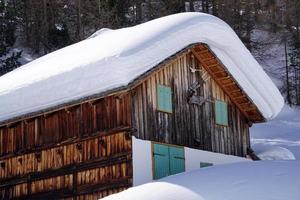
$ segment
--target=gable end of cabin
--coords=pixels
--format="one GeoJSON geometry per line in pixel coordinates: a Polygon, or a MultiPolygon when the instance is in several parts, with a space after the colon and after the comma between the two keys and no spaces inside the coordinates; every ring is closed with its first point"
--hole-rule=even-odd
{"type": "Polygon", "coordinates": [[[227,72],[222,64],[209,49],[205,44],[196,44],[186,48],[185,50],[175,55],[170,59],[166,61],[158,68],[151,72],[147,76],[140,80],[138,85],[132,89],[132,99],[133,125],[136,130],[135,136],[140,139],[183,146],[215,152],[245,157],[250,146],[249,127],[254,122],[262,122],[264,119],[256,107],[242,90],[231,75],[227,72]]]}

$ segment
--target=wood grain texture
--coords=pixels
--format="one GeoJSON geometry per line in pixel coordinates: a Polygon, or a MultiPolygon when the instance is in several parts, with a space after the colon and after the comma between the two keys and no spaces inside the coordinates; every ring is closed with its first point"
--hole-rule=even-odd
{"type": "MultiPolygon", "coordinates": [[[[133,89],[132,95],[133,103],[133,125],[137,128],[136,137],[147,140],[179,145],[211,151],[227,154],[242,156],[246,156],[246,151],[249,146],[249,130],[248,121],[242,112],[200,63],[193,53],[189,52],[185,52],[153,74],[146,78],[140,85],[133,89]],[[157,94],[156,89],[157,85],[162,85],[169,86],[172,90],[173,113],[160,112],[157,107],[157,94]],[[220,100],[228,103],[228,126],[222,126],[215,123],[214,100],[220,100]],[[188,103],[188,90],[195,82],[202,83],[197,89],[197,95],[203,97],[207,100],[201,105],[188,103]],[[193,74],[190,68],[197,70],[193,74]]],[[[207,57],[200,58],[205,61],[214,64],[216,64],[212,56],[208,51],[207,57]]]]}
{"type": "Polygon", "coordinates": [[[60,110],[52,113],[49,113],[27,120],[20,121],[9,126],[4,126],[0,127],[0,163],[3,157],[19,155],[23,153],[40,147],[53,146],[75,138],[81,138],[90,136],[98,132],[111,130],[118,127],[131,125],[131,118],[130,114],[131,106],[130,94],[126,95],[118,96],[111,96],[104,98],[66,108],[60,110]]]}
{"type": "Polygon", "coordinates": [[[24,198],[29,195],[30,199],[41,198],[59,198],[67,196],[79,196],[91,194],[99,195],[95,191],[106,191],[107,185],[111,185],[107,190],[114,190],[118,188],[130,187],[132,182],[132,157],[131,159],[132,149],[131,138],[128,138],[126,131],[107,135],[99,135],[86,140],[44,150],[2,160],[2,163],[5,163],[5,167],[1,167],[0,174],[0,199],[13,199],[24,198]]]}

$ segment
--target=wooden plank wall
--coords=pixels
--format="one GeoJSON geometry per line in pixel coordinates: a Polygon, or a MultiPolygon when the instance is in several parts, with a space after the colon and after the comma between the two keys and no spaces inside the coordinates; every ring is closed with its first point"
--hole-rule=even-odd
{"type": "Polygon", "coordinates": [[[129,137],[128,132],[110,132],[97,135],[91,138],[82,139],[72,143],[60,146],[1,160],[0,173],[0,199],[22,199],[28,197],[31,199],[55,199],[59,198],[80,199],[96,199],[125,189],[132,186],[132,146],[131,137],[129,137]]]}
{"type": "Polygon", "coordinates": [[[130,95],[124,95],[122,96],[111,96],[104,98],[62,109],[52,113],[45,114],[21,121],[18,121],[8,125],[0,127],[0,158],[23,154],[24,152],[35,151],[35,149],[42,148],[64,142],[76,138],[88,137],[100,131],[106,131],[118,127],[131,125],[131,102],[130,95]]]}
{"type": "Polygon", "coordinates": [[[237,107],[232,103],[230,99],[217,84],[201,66],[198,61],[191,52],[186,52],[167,64],[159,71],[151,75],[137,87],[132,91],[133,105],[132,109],[134,118],[133,123],[137,130],[136,137],[143,139],[180,145],[217,152],[234,155],[245,156],[247,148],[250,144],[249,137],[249,128],[246,119],[237,107]],[[156,89],[157,83],[172,87],[173,110],[172,114],[165,113],[157,111],[157,102],[156,89]],[[214,107],[214,100],[219,100],[226,101],[229,106],[229,126],[221,126],[215,124],[214,107]],[[207,100],[203,105],[189,104],[187,100],[189,87],[196,81],[201,82],[202,79],[204,82],[198,90],[198,95],[204,96],[207,100]],[[190,67],[201,71],[192,73],[190,67]]]}
{"type": "Polygon", "coordinates": [[[131,186],[132,173],[131,154],[131,140],[127,132],[131,130],[131,96],[128,94],[120,94],[95,100],[41,115],[19,121],[0,127],[0,199],[21,199],[29,197],[32,199],[55,199],[60,198],[97,199],[118,191],[120,191],[131,186]]]}

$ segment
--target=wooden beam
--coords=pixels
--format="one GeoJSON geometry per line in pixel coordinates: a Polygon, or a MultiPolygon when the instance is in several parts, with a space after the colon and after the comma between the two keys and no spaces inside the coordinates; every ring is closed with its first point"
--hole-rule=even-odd
{"type": "Polygon", "coordinates": [[[104,136],[116,134],[121,132],[132,131],[133,129],[132,127],[126,126],[122,126],[106,131],[100,131],[90,134],[91,136],[72,138],[71,138],[65,141],[58,143],[40,146],[29,149],[23,149],[19,151],[7,154],[0,157],[0,161],[17,156],[26,154],[39,152],[43,150],[51,149],[52,148],[70,144],[84,141],[95,138],[104,136]]]}
{"type": "MultiPolygon", "coordinates": [[[[30,195],[29,199],[33,200],[44,199],[51,199],[70,198],[75,197],[81,195],[90,194],[96,192],[100,192],[109,190],[114,189],[124,188],[128,188],[132,186],[130,177],[124,177],[126,178],[115,179],[107,181],[102,183],[90,185],[88,185],[84,187],[80,190],[74,193],[72,188],[64,188],[59,190],[55,190],[46,192],[42,192],[30,195]]],[[[14,198],[11,200],[28,200],[28,196],[21,196],[23,197],[14,198]]]]}
{"type": "Polygon", "coordinates": [[[41,172],[34,172],[27,174],[23,176],[17,176],[9,178],[3,179],[0,182],[0,189],[8,187],[19,184],[36,181],[65,175],[72,174],[82,171],[90,170],[91,169],[123,163],[131,162],[132,158],[131,157],[131,152],[125,152],[123,153],[117,154],[112,156],[98,159],[94,159],[87,161],[83,163],[79,163],[72,165],[65,166],[61,168],[57,169],[52,169],[41,172]]]}
{"type": "Polygon", "coordinates": [[[225,84],[222,85],[225,87],[232,86],[236,86],[236,83],[232,82],[231,83],[225,84]]]}
{"type": "MultiPolygon", "coordinates": [[[[225,69],[221,62],[214,56],[214,57],[221,66],[223,66],[223,72],[213,73],[209,67],[209,64],[206,64],[206,60],[203,60],[199,54],[199,53],[194,50],[197,46],[193,49],[192,48],[192,52],[196,58],[197,58],[200,63],[207,71],[217,83],[219,85],[235,104],[238,108],[250,121],[253,120],[251,116],[250,117],[246,111],[245,111],[243,106],[239,104],[232,94],[237,93],[238,93],[238,96],[246,96],[239,86],[236,83],[237,89],[232,89],[230,92],[228,87],[224,86],[221,81],[223,80],[227,80],[230,78],[235,84],[236,82],[232,77],[225,69]]],[[[264,121],[264,118],[260,114],[261,121],[264,121]]],[[[210,51],[208,47],[205,47],[209,50],[207,51],[210,51]]],[[[253,104],[250,100],[248,101],[252,104],[253,104]]],[[[256,109],[257,110],[256,106],[254,104],[254,106],[256,109]]],[[[203,45],[198,45],[201,46],[205,46],[203,45]]],[[[212,55],[214,55],[213,52],[212,55]]]]}

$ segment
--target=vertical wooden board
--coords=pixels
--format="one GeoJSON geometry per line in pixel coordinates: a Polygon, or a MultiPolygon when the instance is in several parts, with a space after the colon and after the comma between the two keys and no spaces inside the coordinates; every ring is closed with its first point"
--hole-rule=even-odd
{"type": "Polygon", "coordinates": [[[157,112],[156,114],[157,105],[156,98],[157,100],[156,85],[156,81],[155,76],[153,76],[150,78],[150,82],[152,101],[152,107],[149,107],[152,109],[149,114],[151,115],[152,132],[150,136],[149,135],[149,139],[158,139],[158,135],[157,128],[158,130],[157,112]]]}
{"type": "MultiPolygon", "coordinates": [[[[141,88],[142,96],[141,100],[142,108],[143,112],[147,112],[148,102],[148,98],[149,98],[147,94],[147,86],[145,81],[141,86],[143,87],[141,88]]],[[[144,127],[144,131],[145,135],[149,135],[150,133],[148,126],[149,128],[149,118],[148,116],[150,115],[144,115],[144,123],[143,121],[144,127]]]]}
{"type": "Polygon", "coordinates": [[[7,149],[8,147],[7,153],[12,152],[15,150],[15,146],[14,143],[15,143],[14,139],[14,135],[11,128],[8,128],[7,133],[7,149]]]}
{"type": "Polygon", "coordinates": [[[4,155],[5,151],[4,153],[4,135],[3,131],[4,127],[0,127],[0,156],[4,155]]]}
{"type": "Polygon", "coordinates": [[[60,134],[61,132],[60,137],[60,141],[62,140],[66,140],[66,139],[71,137],[71,134],[73,130],[72,129],[72,128],[69,123],[68,124],[70,118],[72,118],[72,114],[70,110],[66,111],[67,110],[63,110],[59,112],[59,122],[60,134]]]}
{"type": "Polygon", "coordinates": [[[112,137],[109,136],[105,137],[106,151],[107,155],[106,153],[106,156],[110,156],[111,154],[111,138],[112,137]]]}
{"type": "Polygon", "coordinates": [[[24,139],[25,147],[28,149],[32,148],[33,147],[34,147],[36,139],[35,138],[35,119],[28,121],[24,124],[24,139]]]}
{"type": "Polygon", "coordinates": [[[122,104],[123,98],[121,98],[117,96],[115,97],[116,99],[115,98],[116,104],[116,125],[118,126],[122,125],[122,106],[121,108],[122,104]]]}
{"type": "Polygon", "coordinates": [[[91,134],[93,131],[93,105],[89,103],[83,103],[82,106],[82,116],[81,120],[82,126],[82,133],[81,131],[82,136],[86,136],[91,134]]]}
{"type": "Polygon", "coordinates": [[[103,98],[96,101],[98,102],[95,105],[96,118],[97,130],[99,131],[103,131],[105,129],[105,125],[107,122],[105,120],[105,115],[106,113],[104,111],[105,106],[105,102],[103,98]]]}
{"type": "Polygon", "coordinates": [[[148,137],[151,138],[153,138],[153,133],[155,130],[153,129],[153,125],[152,121],[153,121],[152,109],[153,101],[151,91],[151,80],[149,79],[145,81],[145,90],[146,88],[145,95],[145,102],[144,109],[148,114],[146,115],[147,129],[146,129],[148,137]]]}
{"type": "Polygon", "coordinates": [[[142,138],[142,139],[146,139],[144,125],[144,114],[142,102],[142,88],[140,85],[138,88],[138,102],[137,100],[138,106],[138,118],[140,122],[139,129],[140,134],[142,138]]]}
{"type": "Polygon", "coordinates": [[[177,89],[177,99],[178,97],[177,109],[179,113],[177,113],[176,122],[178,124],[177,129],[177,144],[184,144],[183,142],[184,134],[182,130],[184,125],[183,122],[182,118],[180,114],[183,114],[183,108],[181,105],[183,96],[182,95],[182,89],[181,91],[182,83],[182,79],[181,72],[182,66],[178,64],[178,60],[177,63],[174,67],[176,68],[176,73],[178,76],[176,87],[177,89]]]}

